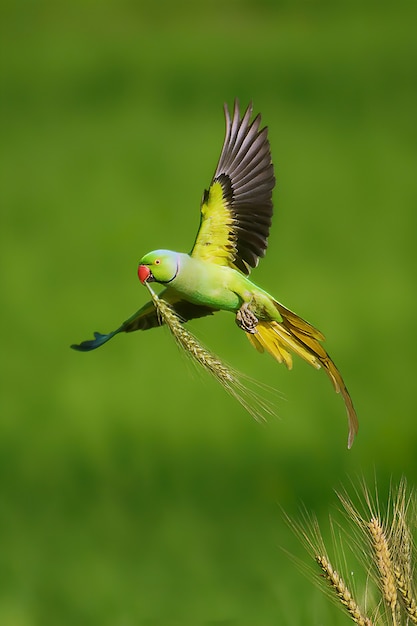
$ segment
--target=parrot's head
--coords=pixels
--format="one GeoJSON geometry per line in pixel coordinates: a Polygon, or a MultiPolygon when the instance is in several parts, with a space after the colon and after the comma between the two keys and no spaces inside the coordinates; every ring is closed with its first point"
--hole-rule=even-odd
{"type": "Polygon", "coordinates": [[[142,284],[146,282],[170,283],[177,275],[179,267],[179,261],[178,254],[174,252],[166,250],[156,250],[147,254],[140,260],[138,270],[138,276],[142,284]]]}

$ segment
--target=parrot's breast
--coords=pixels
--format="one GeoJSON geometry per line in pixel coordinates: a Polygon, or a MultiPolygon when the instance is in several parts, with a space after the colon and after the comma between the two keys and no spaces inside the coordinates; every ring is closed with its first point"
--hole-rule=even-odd
{"type": "Polygon", "coordinates": [[[240,276],[237,271],[225,266],[221,266],[189,257],[190,256],[181,254],[178,273],[175,279],[169,285],[190,302],[218,309],[232,311],[237,311],[242,303],[242,299],[239,295],[239,290],[235,284],[240,276]]]}

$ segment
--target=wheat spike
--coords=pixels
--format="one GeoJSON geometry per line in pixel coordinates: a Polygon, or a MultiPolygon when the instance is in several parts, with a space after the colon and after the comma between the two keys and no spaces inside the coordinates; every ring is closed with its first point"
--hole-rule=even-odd
{"type": "Polygon", "coordinates": [[[394,575],[394,569],[389,544],[382,525],[380,521],[377,517],[373,517],[368,524],[368,528],[370,533],[376,559],[376,563],[380,574],[380,578],[383,596],[391,611],[393,626],[397,626],[397,592],[396,583],[394,575]]]}
{"type": "MultiPolygon", "coordinates": [[[[162,320],[172,333],[177,343],[191,358],[211,375],[258,421],[264,421],[267,416],[274,415],[274,410],[272,405],[252,389],[246,385],[244,376],[224,363],[221,359],[199,343],[195,336],[186,329],[176,313],[166,301],[158,297],[149,284],[145,283],[151,295],[155,307],[162,320]]],[[[269,394],[273,390],[255,381],[250,382],[269,394]]]]}
{"type": "Polygon", "coordinates": [[[360,626],[373,626],[373,622],[367,617],[363,615],[358,605],[341,577],[336,570],[335,571],[326,556],[316,555],[315,559],[322,570],[324,576],[334,590],[340,601],[345,607],[353,621],[360,626]]]}
{"type": "Polygon", "coordinates": [[[394,575],[397,587],[402,599],[404,606],[406,612],[408,616],[412,623],[417,624],[417,605],[411,590],[410,586],[409,581],[406,576],[403,575],[401,569],[398,565],[394,565],[394,575]]]}
{"type": "Polygon", "coordinates": [[[414,578],[416,558],[416,550],[410,520],[414,518],[417,503],[414,491],[407,494],[406,482],[403,478],[398,488],[390,487],[387,506],[382,514],[380,504],[375,484],[375,495],[369,491],[364,482],[361,491],[354,489],[359,501],[356,505],[346,491],[337,493],[345,511],[346,518],[350,523],[350,529],[346,530],[342,523],[336,523],[340,533],[338,537],[333,536],[335,546],[343,551],[343,544],[348,540],[350,549],[363,566],[367,577],[367,582],[362,594],[365,605],[363,614],[339,574],[332,566],[327,555],[317,520],[304,512],[303,519],[307,524],[292,524],[309,552],[313,551],[314,558],[321,568],[324,577],[328,582],[327,589],[347,610],[352,620],[359,624],[385,626],[409,626],[417,623],[417,598],[415,592],[414,578]],[[373,597],[373,583],[377,583],[378,595],[373,597]]]}

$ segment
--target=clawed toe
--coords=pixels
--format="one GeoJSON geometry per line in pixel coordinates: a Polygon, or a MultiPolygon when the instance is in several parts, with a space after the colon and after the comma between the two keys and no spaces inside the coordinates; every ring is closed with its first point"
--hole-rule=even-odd
{"type": "Polygon", "coordinates": [[[246,332],[252,334],[256,333],[256,327],[258,323],[258,319],[255,315],[250,309],[250,303],[243,303],[236,313],[236,322],[239,327],[246,332]]]}

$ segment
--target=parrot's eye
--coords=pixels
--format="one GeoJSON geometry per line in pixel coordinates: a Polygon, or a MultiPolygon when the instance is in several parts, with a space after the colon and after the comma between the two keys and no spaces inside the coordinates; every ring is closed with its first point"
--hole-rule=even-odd
{"type": "Polygon", "coordinates": [[[155,265],[159,265],[161,262],[161,260],[160,259],[156,259],[154,262],[155,265]]]}

